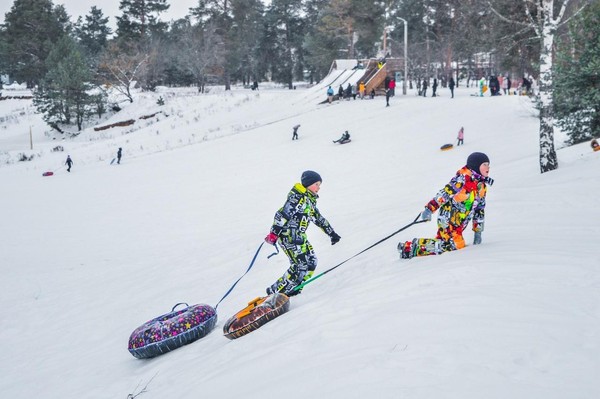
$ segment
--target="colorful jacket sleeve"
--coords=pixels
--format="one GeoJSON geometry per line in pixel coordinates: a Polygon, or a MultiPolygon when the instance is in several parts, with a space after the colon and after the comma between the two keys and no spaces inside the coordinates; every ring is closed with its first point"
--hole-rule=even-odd
{"type": "Polygon", "coordinates": [[[443,204],[449,201],[462,190],[465,184],[465,176],[457,173],[444,188],[440,190],[432,200],[427,203],[425,207],[430,209],[433,213],[443,205],[443,204]]]}
{"type": "Polygon", "coordinates": [[[312,217],[313,222],[320,228],[329,236],[334,232],[333,228],[327,220],[327,219],[322,216],[320,212],[316,206],[314,206],[314,213],[312,217]]]}

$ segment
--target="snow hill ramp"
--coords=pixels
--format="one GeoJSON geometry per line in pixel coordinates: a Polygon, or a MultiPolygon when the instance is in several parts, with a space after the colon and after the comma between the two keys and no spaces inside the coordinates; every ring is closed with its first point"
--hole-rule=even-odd
{"type": "Polygon", "coordinates": [[[367,70],[367,68],[357,68],[357,60],[355,59],[348,60],[344,59],[334,60],[327,76],[319,82],[307,90],[305,94],[299,98],[301,102],[312,102],[321,103],[327,100],[327,95],[326,93],[329,86],[333,88],[336,95],[337,95],[340,85],[345,90],[348,84],[353,85],[357,85],[367,70]]]}

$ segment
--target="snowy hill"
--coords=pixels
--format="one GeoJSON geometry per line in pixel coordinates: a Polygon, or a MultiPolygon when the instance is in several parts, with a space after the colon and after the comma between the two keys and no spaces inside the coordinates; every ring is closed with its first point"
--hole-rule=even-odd
{"type": "MultiPolygon", "coordinates": [[[[445,90],[438,98],[396,95],[387,109],[383,98],[317,105],[307,90],[260,89],[257,93],[242,89],[198,95],[188,89],[144,94],[102,124],[133,118],[134,125],[97,132],[90,127],[73,139],[62,140],[47,132],[28,102],[0,102],[0,116],[12,115],[0,129],[2,197],[0,308],[0,391],[5,398],[126,398],[130,394],[146,399],[217,397],[356,398],[523,398],[589,399],[600,397],[600,274],[597,250],[600,155],[585,144],[558,150],[560,169],[541,176],[538,163],[538,120],[525,97],[472,97],[472,89],[459,88],[453,100],[445,90]],[[489,154],[494,185],[489,189],[482,245],[435,257],[398,260],[397,241],[435,235],[435,222],[417,225],[364,253],[306,287],[301,295],[291,299],[291,311],[247,336],[231,342],[221,335],[224,321],[264,291],[289,266],[284,254],[268,259],[264,249],[252,269],[218,308],[219,325],[205,338],[155,359],[142,361],[127,352],[128,335],[142,323],[168,311],[178,302],[215,304],[243,272],[272,224],[272,216],[304,169],[314,169],[324,177],[318,207],[343,239],[336,246],[314,225],[307,231],[319,259],[318,273],[336,265],[412,221],[474,150],[489,154]],[[465,145],[442,153],[440,146],[454,141],[459,127],[465,127],[465,145]],[[353,142],[342,146],[331,143],[349,129],[353,142]],[[122,165],[109,165],[118,147],[124,147],[122,165]],[[14,162],[17,153],[37,154],[31,162],[14,162]],[[62,165],[69,153],[75,162],[71,174],[62,165]],[[301,124],[298,141],[291,141],[292,125],[301,124]],[[33,131],[34,151],[29,150],[29,126],[33,131]],[[160,111],[154,118],[138,118],[160,111]],[[166,105],[155,104],[160,95],[166,105]],[[49,169],[56,175],[41,177],[49,169]],[[51,151],[59,144],[65,151],[51,151]]],[[[471,230],[464,235],[470,245],[471,230]]]]}

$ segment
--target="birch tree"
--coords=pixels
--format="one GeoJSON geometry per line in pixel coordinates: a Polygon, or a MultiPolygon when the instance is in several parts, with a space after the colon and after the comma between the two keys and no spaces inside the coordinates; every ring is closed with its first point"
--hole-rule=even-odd
{"type": "Polygon", "coordinates": [[[554,143],[554,120],[552,101],[552,68],[553,62],[552,53],[554,40],[559,24],[564,16],[569,0],[563,0],[558,15],[554,16],[554,0],[543,0],[535,15],[531,13],[529,5],[526,4],[526,12],[528,17],[531,21],[537,34],[541,39],[541,46],[539,68],[539,88],[537,96],[540,112],[539,120],[540,118],[539,136],[540,148],[539,157],[541,174],[558,168],[558,161],[554,143]]]}
{"type": "MultiPolygon", "coordinates": [[[[529,26],[535,33],[540,42],[539,73],[538,83],[539,89],[535,96],[539,110],[539,141],[540,147],[539,156],[541,174],[558,168],[558,161],[554,141],[554,114],[552,102],[552,82],[553,50],[554,42],[559,26],[564,23],[565,16],[570,0],[561,0],[556,2],[552,0],[522,0],[524,7],[527,21],[518,24],[529,26]]],[[[494,13],[504,20],[514,23],[500,13],[489,3],[494,13]]]]}

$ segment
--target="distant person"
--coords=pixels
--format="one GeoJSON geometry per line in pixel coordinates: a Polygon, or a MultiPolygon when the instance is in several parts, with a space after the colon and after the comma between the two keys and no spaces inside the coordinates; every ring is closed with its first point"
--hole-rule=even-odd
{"type": "Polygon", "coordinates": [[[258,90],[258,82],[256,81],[254,81],[252,85],[252,90],[255,91],[253,90],[258,90]]]}
{"type": "Polygon", "coordinates": [[[438,85],[437,79],[435,78],[434,77],[432,88],[432,97],[436,97],[436,93],[438,85]]]}
{"type": "Polygon", "coordinates": [[[523,85],[525,91],[524,95],[529,95],[531,91],[532,84],[531,81],[524,77],[522,85],[523,85]]]}
{"type": "Polygon", "coordinates": [[[595,151],[600,151],[600,144],[599,144],[597,139],[593,138],[590,144],[594,152],[595,151]]]}
{"type": "Polygon", "coordinates": [[[411,241],[402,242],[398,243],[398,250],[402,259],[409,259],[416,256],[439,255],[445,252],[461,249],[466,246],[464,238],[462,234],[471,220],[474,233],[473,245],[482,244],[482,233],[484,229],[484,221],[486,201],[487,185],[491,185],[493,181],[489,176],[489,159],[485,153],[475,152],[468,156],[466,165],[460,169],[445,187],[440,190],[432,200],[428,202],[420,216],[421,220],[430,221],[433,212],[439,210],[437,222],[438,230],[436,238],[416,238],[411,241]]]}
{"type": "Polygon", "coordinates": [[[119,165],[121,160],[122,154],[122,150],[121,146],[118,150],[117,155],[117,162],[119,165]]]}
{"type": "Polygon", "coordinates": [[[345,144],[346,143],[350,141],[350,135],[348,131],[346,130],[338,140],[332,141],[335,143],[345,144]]]}
{"type": "Polygon", "coordinates": [[[454,98],[454,94],[455,82],[453,78],[454,77],[450,77],[449,81],[448,86],[451,92],[451,98],[454,98]]]}
{"type": "Polygon", "coordinates": [[[457,140],[457,146],[463,145],[464,143],[464,127],[461,127],[458,133],[457,140]]]}
{"type": "Polygon", "coordinates": [[[300,290],[294,290],[299,285],[311,278],[317,266],[317,259],[312,245],[308,240],[306,231],[311,221],[330,237],[332,245],[336,244],[341,238],[317,208],[316,204],[322,180],[320,175],[313,171],[308,170],[302,173],[301,182],[295,184],[287,196],[286,202],[275,214],[273,223],[264,241],[274,246],[278,242],[289,259],[290,267],[282,276],[266,289],[268,295],[279,292],[289,296],[300,294],[300,290]]]}
{"type": "Polygon", "coordinates": [[[375,90],[373,87],[370,93],[370,98],[373,99],[374,99],[375,95],[376,95],[375,90]]]}
{"type": "Polygon", "coordinates": [[[348,101],[352,95],[352,87],[350,83],[348,83],[344,93],[344,96],[348,101]]]}
{"type": "Polygon", "coordinates": [[[341,84],[339,85],[338,94],[338,100],[342,100],[344,96],[344,90],[341,84]]]}
{"type": "Polygon", "coordinates": [[[509,85],[509,81],[511,81],[507,78],[509,77],[505,77],[502,81],[502,89],[505,95],[509,94],[510,90],[509,85]]]}
{"type": "Polygon", "coordinates": [[[328,102],[331,104],[333,100],[334,95],[334,91],[331,86],[329,86],[327,92],[328,102]]]}
{"type": "Polygon", "coordinates": [[[299,124],[294,126],[293,127],[293,135],[292,140],[298,140],[298,130],[301,125],[299,124]]]}
{"type": "Polygon", "coordinates": [[[68,155],[66,160],[65,165],[67,165],[67,171],[70,172],[73,164],[73,162],[70,156],[71,155],[68,155]]]}
{"type": "Polygon", "coordinates": [[[389,100],[391,96],[392,90],[389,88],[387,88],[385,94],[386,92],[386,107],[389,107],[389,100]]]}
{"type": "Polygon", "coordinates": [[[482,97],[486,87],[486,82],[485,77],[482,76],[480,80],[478,81],[479,95],[481,97],[482,97]]]}
{"type": "Polygon", "coordinates": [[[359,84],[359,94],[361,99],[363,99],[364,98],[366,94],[365,88],[365,84],[362,80],[359,84]]]}
{"type": "Polygon", "coordinates": [[[391,95],[392,97],[395,96],[396,81],[392,78],[390,81],[388,86],[391,92],[391,95]]]}
{"type": "Polygon", "coordinates": [[[428,80],[424,78],[422,82],[421,88],[422,90],[423,97],[424,97],[428,96],[426,94],[428,86],[428,80]]]}

